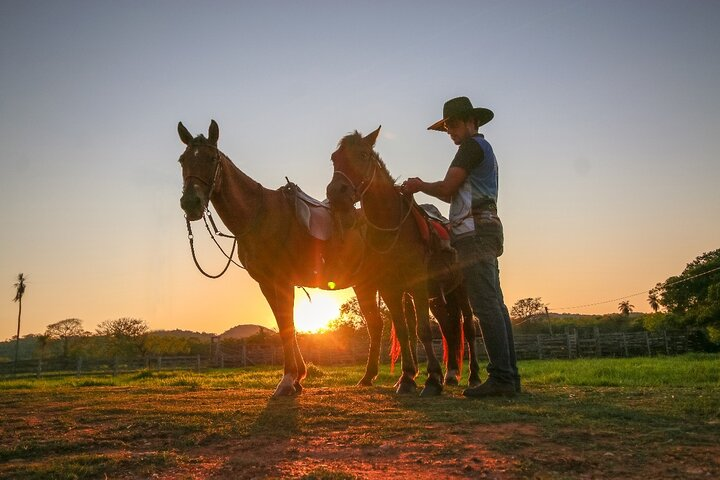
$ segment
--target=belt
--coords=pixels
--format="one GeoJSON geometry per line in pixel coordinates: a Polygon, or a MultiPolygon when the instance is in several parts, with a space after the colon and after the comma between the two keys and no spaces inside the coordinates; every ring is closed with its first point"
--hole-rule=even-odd
{"type": "Polygon", "coordinates": [[[494,201],[488,200],[490,201],[484,201],[472,206],[471,210],[473,215],[479,214],[483,212],[489,211],[493,213],[497,213],[497,207],[494,201]]]}

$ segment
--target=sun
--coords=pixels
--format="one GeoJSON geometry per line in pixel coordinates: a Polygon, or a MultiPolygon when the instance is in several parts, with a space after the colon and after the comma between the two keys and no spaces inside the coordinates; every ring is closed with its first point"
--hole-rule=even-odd
{"type": "Polygon", "coordinates": [[[340,313],[340,303],[337,298],[336,294],[330,293],[322,290],[308,289],[312,301],[308,300],[304,292],[300,291],[296,292],[294,309],[295,327],[298,332],[314,333],[328,328],[329,323],[339,317],[340,313]]]}

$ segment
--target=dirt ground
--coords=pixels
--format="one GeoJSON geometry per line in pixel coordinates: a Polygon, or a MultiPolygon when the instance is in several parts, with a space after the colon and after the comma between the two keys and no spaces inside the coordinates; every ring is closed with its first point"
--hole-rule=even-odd
{"type": "Polygon", "coordinates": [[[225,389],[186,387],[90,387],[41,391],[0,391],[0,478],[27,479],[63,478],[154,479],[257,479],[275,478],[336,479],[597,479],[720,479],[720,423],[717,418],[715,399],[694,414],[688,402],[718,392],[689,389],[629,391],[621,389],[542,387],[513,399],[472,400],[462,397],[459,389],[450,389],[441,397],[432,400],[396,396],[391,388],[312,388],[296,399],[270,400],[267,390],[225,389]],[[688,400],[674,408],[681,397],[688,400]]]}
{"type": "Polygon", "coordinates": [[[381,443],[377,446],[363,446],[363,439],[341,431],[328,432],[327,437],[300,441],[290,439],[282,442],[253,439],[205,448],[192,452],[199,460],[198,464],[155,477],[160,479],[191,478],[196,479],[215,478],[220,479],[243,478],[324,478],[351,478],[366,479],[413,478],[417,480],[475,478],[517,478],[516,473],[522,462],[515,456],[498,455],[487,450],[481,441],[469,441],[473,438],[501,439],[510,434],[534,435],[533,428],[517,424],[481,428],[475,427],[463,433],[436,431],[443,439],[442,443],[422,441],[411,436],[381,443]]]}
{"type": "Polygon", "coordinates": [[[582,451],[550,441],[542,436],[534,426],[518,423],[506,423],[468,427],[444,426],[427,427],[438,440],[429,441],[413,434],[376,445],[364,444],[364,438],[345,431],[330,431],[322,438],[277,441],[277,439],[247,438],[234,442],[227,442],[183,452],[195,460],[180,468],[152,477],[165,480],[186,479],[246,479],[269,478],[346,479],[386,479],[390,478],[424,480],[451,479],[553,479],[557,478],[598,479],[668,479],[717,478],[720,473],[720,445],[670,448],[670,454],[650,460],[634,451],[607,451],[596,459],[582,451]],[[505,442],[516,447],[512,453],[502,453],[492,446],[498,442],[505,442]]]}

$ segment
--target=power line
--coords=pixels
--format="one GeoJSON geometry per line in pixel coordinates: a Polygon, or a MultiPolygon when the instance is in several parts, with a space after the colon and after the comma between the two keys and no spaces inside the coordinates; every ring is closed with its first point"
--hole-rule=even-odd
{"type": "MultiPolygon", "coordinates": [[[[623,296],[608,300],[592,303],[581,305],[566,307],[559,307],[553,310],[570,310],[605,304],[634,297],[647,293],[650,290],[643,290],[643,291],[623,296]]],[[[720,266],[707,271],[682,279],[663,285],[666,287],[682,283],[720,270],[720,266]]]]}

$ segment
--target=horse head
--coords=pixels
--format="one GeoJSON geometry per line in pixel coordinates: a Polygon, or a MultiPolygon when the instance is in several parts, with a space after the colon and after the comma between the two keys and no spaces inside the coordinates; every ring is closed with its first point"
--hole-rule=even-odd
{"type": "Polygon", "coordinates": [[[207,208],[214,189],[220,167],[220,153],[217,147],[217,141],[219,137],[219,127],[213,119],[210,124],[208,139],[201,135],[193,137],[180,121],[178,125],[178,132],[181,140],[187,147],[179,159],[182,168],[183,182],[183,191],[180,204],[188,219],[192,221],[200,219],[207,208]]]}
{"type": "Polygon", "coordinates": [[[332,208],[341,211],[348,211],[352,209],[354,204],[360,200],[372,181],[379,165],[377,156],[373,149],[381,127],[364,137],[356,131],[352,134],[346,136],[339,142],[337,150],[330,156],[333,164],[333,176],[326,189],[326,194],[332,208]]]}

